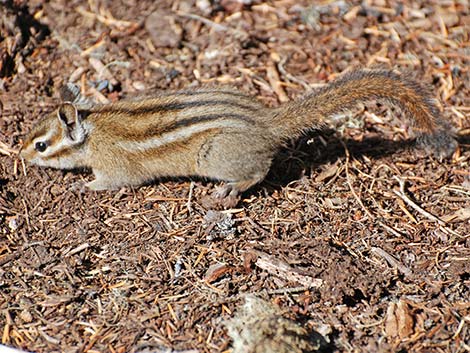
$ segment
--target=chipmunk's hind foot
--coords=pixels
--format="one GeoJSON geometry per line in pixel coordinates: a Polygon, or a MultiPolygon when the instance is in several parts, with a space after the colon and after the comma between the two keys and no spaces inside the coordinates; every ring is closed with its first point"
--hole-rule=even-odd
{"type": "Polygon", "coordinates": [[[418,139],[418,143],[425,148],[427,152],[432,154],[441,161],[445,159],[450,158],[458,147],[458,143],[453,134],[450,127],[448,131],[444,130],[440,130],[436,132],[429,134],[425,134],[421,135],[418,139]]]}

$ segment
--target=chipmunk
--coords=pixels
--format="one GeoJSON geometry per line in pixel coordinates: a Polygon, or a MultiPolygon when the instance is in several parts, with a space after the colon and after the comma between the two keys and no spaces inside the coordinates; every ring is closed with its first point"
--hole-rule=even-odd
{"type": "Polygon", "coordinates": [[[457,146],[450,123],[443,119],[432,97],[423,87],[413,80],[388,70],[359,69],[345,74],[328,84],[307,94],[302,98],[270,109],[254,98],[234,90],[204,88],[161,93],[151,97],[145,97],[103,105],[96,104],[80,95],[78,88],[69,85],[63,92],[64,102],[52,113],[39,121],[26,138],[19,156],[34,165],[64,169],[91,168],[96,179],[85,185],[92,190],[116,189],[125,186],[136,186],[161,177],[200,177],[227,182],[216,190],[216,196],[225,200],[226,206],[233,206],[238,202],[240,194],[264,179],[270,168],[274,155],[287,140],[298,138],[308,130],[322,128],[331,115],[373,98],[386,100],[402,109],[410,119],[425,145],[441,158],[450,156],[457,146]]]}

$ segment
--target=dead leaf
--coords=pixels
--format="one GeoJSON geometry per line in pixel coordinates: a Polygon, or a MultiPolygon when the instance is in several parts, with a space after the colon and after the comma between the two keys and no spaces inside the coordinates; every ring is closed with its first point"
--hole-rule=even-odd
{"type": "Polygon", "coordinates": [[[323,182],[326,180],[331,178],[337,174],[339,168],[337,163],[334,164],[325,168],[315,179],[316,182],[323,182]]]}
{"type": "Polygon", "coordinates": [[[395,314],[397,318],[398,330],[399,338],[403,339],[411,336],[414,331],[414,320],[409,307],[405,301],[399,300],[396,309],[395,314]]]}
{"type": "Polygon", "coordinates": [[[206,272],[204,279],[207,283],[211,283],[215,281],[221,277],[225,274],[232,271],[231,267],[227,265],[222,263],[219,263],[214,265],[210,266],[206,272]]]}
{"type": "Polygon", "coordinates": [[[450,222],[465,221],[469,219],[470,219],[470,208],[462,208],[450,214],[442,216],[441,219],[445,222],[450,222]]]}
{"type": "Polygon", "coordinates": [[[398,303],[390,303],[387,310],[385,321],[385,331],[387,336],[391,338],[399,337],[401,339],[408,338],[413,334],[414,330],[414,320],[408,305],[405,301],[399,299],[398,303]]]}

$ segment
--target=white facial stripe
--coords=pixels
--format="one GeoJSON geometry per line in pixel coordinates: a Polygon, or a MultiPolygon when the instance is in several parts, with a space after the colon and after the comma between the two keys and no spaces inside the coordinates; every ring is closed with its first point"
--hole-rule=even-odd
{"type": "Polygon", "coordinates": [[[57,130],[58,129],[51,129],[46,133],[48,134],[44,135],[38,137],[33,140],[33,145],[34,145],[38,142],[45,142],[49,140],[55,135],[58,133],[57,130]]]}
{"type": "Polygon", "coordinates": [[[186,139],[193,135],[210,129],[221,128],[243,128],[247,126],[243,121],[227,120],[221,120],[219,121],[213,121],[182,127],[171,132],[142,141],[131,141],[127,140],[119,142],[119,146],[126,150],[131,152],[136,151],[144,151],[150,149],[157,148],[168,144],[186,139]]]}

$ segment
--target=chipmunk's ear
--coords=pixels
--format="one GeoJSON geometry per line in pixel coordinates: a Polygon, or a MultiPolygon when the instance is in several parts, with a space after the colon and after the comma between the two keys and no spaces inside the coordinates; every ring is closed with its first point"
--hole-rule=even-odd
{"type": "Polygon", "coordinates": [[[81,94],[81,91],[79,86],[72,83],[68,82],[60,88],[60,97],[64,103],[72,103],[80,109],[89,109],[96,105],[96,102],[89,98],[81,94]]]}
{"type": "Polygon", "coordinates": [[[85,138],[85,130],[83,124],[83,118],[81,113],[74,104],[68,103],[64,103],[60,105],[57,111],[57,116],[64,131],[67,136],[75,143],[81,143],[85,138]]]}

